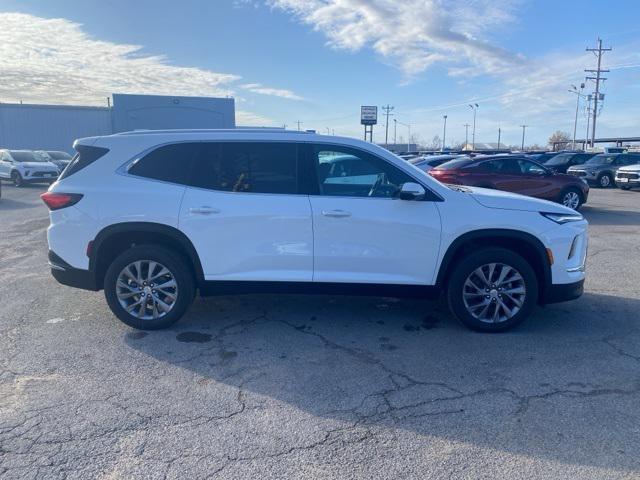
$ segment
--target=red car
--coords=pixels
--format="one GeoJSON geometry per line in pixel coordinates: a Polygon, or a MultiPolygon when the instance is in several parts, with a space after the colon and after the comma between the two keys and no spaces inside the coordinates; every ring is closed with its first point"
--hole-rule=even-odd
{"type": "Polygon", "coordinates": [[[580,179],[572,175],[558,174],[540,164],[533,161],[523,156],[503,155],[458,159],[450,161],[432,169],[428,173],[443,183],[455,184],[488,188],[512,192],[552,201],[557,202],[576,210],[588,200],[589,186],[580,179]]]}

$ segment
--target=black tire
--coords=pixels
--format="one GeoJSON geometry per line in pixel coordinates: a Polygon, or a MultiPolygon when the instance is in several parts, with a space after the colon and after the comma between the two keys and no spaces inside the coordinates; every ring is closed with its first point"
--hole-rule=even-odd
{"type": "Polygon", "coordinates": [[[597,183],[600,188],[608,188],[612,186],[613,184],[613,178],[611,174],[609,173],[602,173],[604,174],[600,174],[597,178],[597,183]]]}
{"type": "Polygon", "coordinates": [[[19,188],[25,185],[22,177],[20,173],[17,171],[13,171],[11,174],[11,179],[14,185],[14,186],[19,188]]]}
{"type": "Polygon", "coordinates": [[[569,194],[573,193],[577,194],[579,199],[578,204],[574,209],[574,210],[578,211],[584,202],[584,197],[582,191],[576,187],[569,187],[562,191],[558,199],[557,203],[567,206],[569,206],[565,204],[565,199],[569,194]]]}
{"type": "Polygon", "coordinates": [[[129,249],[118,256],[107,269],[104,280],[104,287],[105,297],[112,312],[124,323],[133,328],[144,330],[154,330],[166,328],[178,321],[184,314],[191,304],[195,295],[195,281],[194,276],[186,260],[179,253],[161,246],[151,245],[140,245],[129,249]],[[120,303],[118,299],[116,285],[119,275],[126,266],[140,260],[147,260],[160,263],[170,271],[177,285],[177,297],[171,309],[161,318],[141,319],[128,312],[120,303]]]}
{"type": "Polygon", "coordinates": [[[459,260],[448,277],[447,293],[446,294],[449,307],[454,316],[470,329],[483,332],[503,332],[516,326],[528,318],[536,305],[538,296],[538,282],[532,266],[521,256],[510,250],[502,248],[484,248],[467,255],[459,260]],[[471,314],[465,305],[465,301],[463,297],[464,287],[467,278],[478,268],[491,263],[500,263],[515,269],[520,275],[524,282],[525,290],[524,299],[519,311],[510,318],[494,323],[488,323],[477,318],[471,314]]]}

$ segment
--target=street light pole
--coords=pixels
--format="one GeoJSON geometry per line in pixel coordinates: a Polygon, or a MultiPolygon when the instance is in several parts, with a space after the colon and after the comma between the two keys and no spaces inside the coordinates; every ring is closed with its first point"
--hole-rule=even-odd
{"type": "Polygon", "coordinates": [[[499,127],[498,130],[498,139],[497,148],[498,150],[501,149],[501,127],[499,127]]]}
{"type": "Polygon", "coordinates": [[[522,137],[522,141],[521,150],[524,151],[525,133],[525,131],[528,126],[529,125],[521,125],[521,126],[523,130],[522,137]]]}
{"type": "Polygon", "coordinates": [[[474,104],[469,104],[469,106],[473,111],[474,114],[473,117],[472,140],[472,150],[475,150],[475,142],[476,122],[476,116],[477,110],[480,106],[476,103],[474,104]]]}
{"type": "Polygon", "coordinates": [[[446,131],[447,119],[447,115],[443,115],[444,123],[443,132],[443,136],[441,152],[445,150],[446,138],[446,131]]]}
{"type": "Polygon", "coordinates": [[[575,150],[577,125],[580,100],[583,95],[582,92],[586,84],[582,83],[580,85],[580,91],[575,85],[571,85],[572,89],[568,91],[577,95],[576,109],[575,112],[574,127],[573,134],[572,149],[575,150]]]}
{"type": "Polygon", "coordinates": [[[411,136],[411,126],[412,125],[403,123],[403,122],[398,121],[396,122],[404,126],[408,127],[408,133],[407,148],[407,152],[411,151],[410,150],[411,136]]]}
{"type": "Polygon", "coordinates": [[[397,121],[394,117],[394,147],[397,143],[397,138],[396,133],[397,135],[397,121]]]}

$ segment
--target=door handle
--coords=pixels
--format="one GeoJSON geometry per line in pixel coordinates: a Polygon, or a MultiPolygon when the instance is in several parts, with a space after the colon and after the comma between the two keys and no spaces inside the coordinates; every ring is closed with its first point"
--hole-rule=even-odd
{"type": "Polygon", "coordinates": [[[351,213],[347,211],[341,210],[337,209],[339,210],[333,210],[327,211],[323,210],[322,213],[323,216],[339,218],[346,217],[350,217],[351,213]]]}
{"type": "Polygon", "coordinates": [[[209,206],[203,206],[199,207],[193,207],[188,210],[192,214],[199,214],[204,215],[215,214],[220,213],[220,210],[209,206]]]}

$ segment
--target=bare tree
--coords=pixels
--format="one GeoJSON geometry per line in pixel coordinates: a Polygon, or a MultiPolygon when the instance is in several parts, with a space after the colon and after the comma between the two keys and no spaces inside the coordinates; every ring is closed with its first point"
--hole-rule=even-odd
{"type": "Polygon", "coordinates": [[[431,149],[436,150],[440,149],[442,145],[442,141],[438,134],[433,137],[430,147],[431,149]]]}
{"type": "Polygon", "coordinates": [[[550,146],[551,146],[553,150],[558,150],[565,149],[572,141],[571,137],[569,133],[558,130],[552,134],[549,138],[548,142],[550,146]]]}

